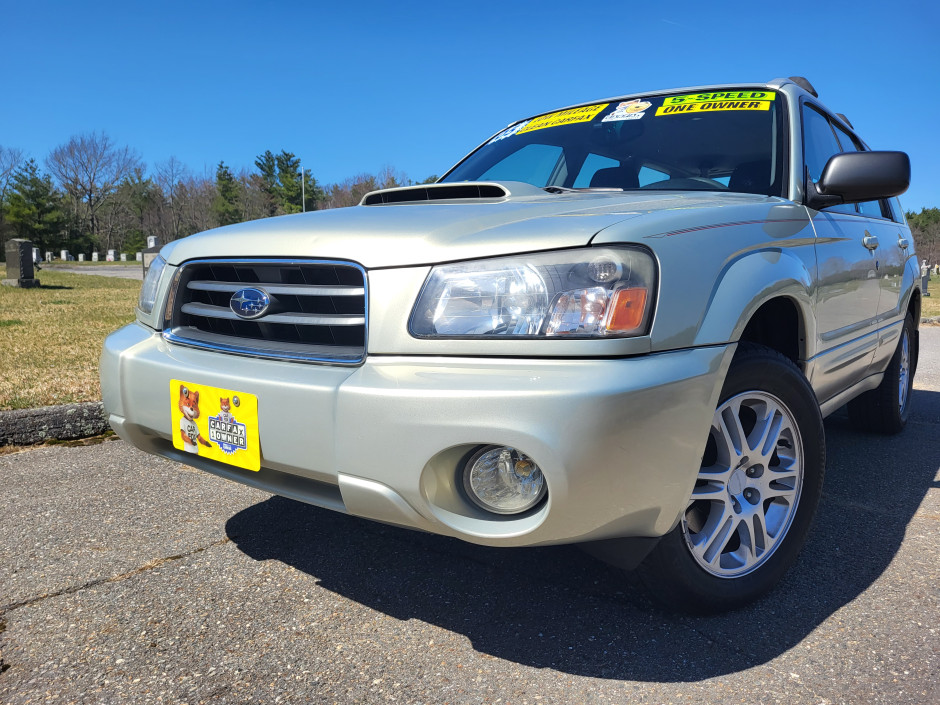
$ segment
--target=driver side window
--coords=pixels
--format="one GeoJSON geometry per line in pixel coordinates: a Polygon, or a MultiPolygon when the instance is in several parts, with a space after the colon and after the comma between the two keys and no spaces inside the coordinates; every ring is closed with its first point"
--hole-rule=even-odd
{"type": "MultiPolygon", "coordinates": [[[[830,157],[843,151],[829,120],[822,114],[805,103],[802,108],[803,112],[803,150],[807,176],[813,183],[817,183],[822,174],[824,168],[830,157]]],[[[827,212],[845,213],[855,215],[857,212],[854,204],[844,204],[825,208],[827,212]]]]}

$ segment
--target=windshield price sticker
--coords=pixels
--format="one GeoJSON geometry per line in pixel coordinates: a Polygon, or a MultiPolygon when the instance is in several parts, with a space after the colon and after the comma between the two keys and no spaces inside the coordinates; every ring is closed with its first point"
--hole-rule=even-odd
{"type": "Polygon", "coordinates": [[[554,127],[571,124],[587,122],[591,120],[607,107],[609,103],[570,109],[544,115],[529,121],[523,128],[518,130],[515,134],[520,134],[546,128],[554,127]]]}
{"type": "Polygon", "coordinates": [[[775,93],[770,91],[732,91],[723,92],[704,93],[667,97],[655,113],[655,116],[685,113],[728,111],[768,111],[775,98],[775,93]]]}
{"type": "Polygon", "coordinates": [[[677,105],[682,104],[727,101],[739,102],[742,101],[775,101],[775,93],[771,91],[731,91],[729,92],[720,92],[704,93],[676,96],[671,96],[664,99],[663,106],[677,105]]]}

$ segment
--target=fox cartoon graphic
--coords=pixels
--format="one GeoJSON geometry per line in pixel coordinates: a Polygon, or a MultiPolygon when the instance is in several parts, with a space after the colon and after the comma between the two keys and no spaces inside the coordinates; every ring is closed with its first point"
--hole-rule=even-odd
{"type": "Polygon", "coordinates": [[[199,392],[189,390],[186,386],[181,385],[178,405],[182,416],[180,423],[180,431],[185,451],[198,454],[198,442],[207,447],[211,447],[210,443],[203,438],[195,421],[200,415],[198,404],[199,392]]]}
{"type": "Polygon", "coordinates": [[[219,420],[226,423],[234,423],[235,419],[231,412],[231,405],[229,397],[220,397],[220,412],[218,416],[219,420]]]}

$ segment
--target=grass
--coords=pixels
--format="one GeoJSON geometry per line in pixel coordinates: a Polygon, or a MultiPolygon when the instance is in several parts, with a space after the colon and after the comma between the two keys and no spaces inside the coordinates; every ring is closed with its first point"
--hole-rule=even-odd
{"type": "Polygon", "coordinates": [[[931,295],[922,297],[922,317],[940,317],[940,280],[935,276],[931,281],[928,290],[931,295]]]}
{"type": "Polygon", "coordinates": [[[51,268],[45,268],[36,274],[42,284],[40,288],[28,289],[0,286],[0,363],[3,367],[0,377],[0,410],[17,409],[100,399],[98,361],[103,341],[107,334],[134,319],[134,309],[141,283],[134,280],[61,272],[51,268]]]}
{"type": "MultiPolygon", "coordinates": [[[[0,410],[16,409],[101,399],[98,377],[98,361],[103,341],[107,334],[134,319],[134,307],[140,288],[139,281],[56,271],[55,267],[46,267],[37,274],[43,285],[38,289],[22,289],[0,286],[0,364],[4,365],[0,377],[0,410]]],[[[935,278],[933,296],[922,298],[922,316],[940,317],[940,281],[935,278]]]]}

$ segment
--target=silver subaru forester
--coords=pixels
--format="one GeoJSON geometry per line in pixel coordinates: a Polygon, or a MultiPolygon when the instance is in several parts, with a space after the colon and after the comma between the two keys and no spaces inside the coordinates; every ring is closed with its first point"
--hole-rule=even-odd
{"type": "Polygon", "coordinates": [[[905,153],[870,151],[845,117],[827,110],[805,78],[700,87],[613,98],[541,114],[512,124],[483,143],[434,184],[372,192],[356,207],[281,217],[225,227],[169,243],[147,272],[134,322],[107,337],[100,366],[105,407],[117,435],[140,448],[276,494],[358,516],[496,547],[576,543],[616,565],[639,568],[657,598],[681,610],[714,611],[738,607],[770,589],[797,558],[819,501],[825,465],[823,417],[846,404],[853,423],[873,432],[897,433],[909,416],[921,295],[914,245],[896,196],[908,187],[911,166],[905,153]]]}

